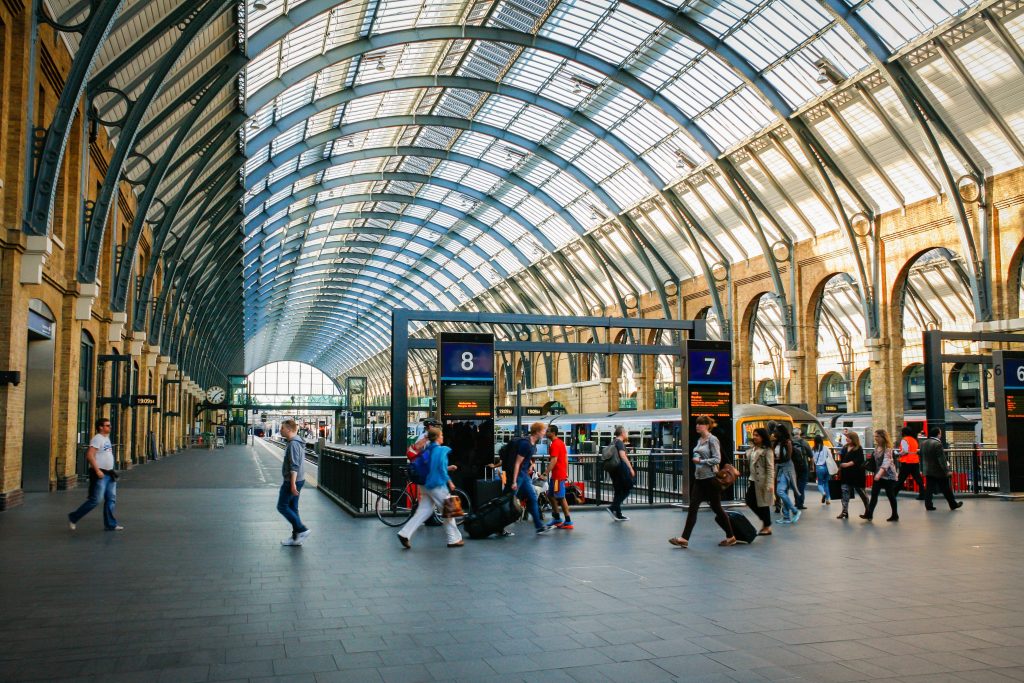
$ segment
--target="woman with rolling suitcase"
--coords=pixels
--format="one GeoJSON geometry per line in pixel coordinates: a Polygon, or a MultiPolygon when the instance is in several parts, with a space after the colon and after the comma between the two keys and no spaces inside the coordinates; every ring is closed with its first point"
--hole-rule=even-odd
{"type": "Polygon", "coordinates": [[[719,545],[724,546],[732,546],[737,542],[729,519],[721,505],[721,487],[715,475],[721,460],[721,449],[719,440],[711,433],[714,423],[710,417],[701,416],[696,419],[696,429],[699,438],[692,455],[694,466],[693,484],[690,491],[690,503],[683,532],[679,537],[670,538],[669,542],[676,547],[687,548],[689,538],[697,519],[697,515],[701,502],[707,501],[716,516],[716,521],[727,536],[719,545]]]}
{"type": "Polygon", "coordinates": [[[758,534],[763,536],[772,535],[771,507],[773,503],[775,477],[774,456],[770,446],[770,439],[767,429],[760,427],[754,429],[751,436],[752,446],[748,452],[749,466],[748,486],[745,497],[745,502],[762,522],[762,527],[758,534]]]}

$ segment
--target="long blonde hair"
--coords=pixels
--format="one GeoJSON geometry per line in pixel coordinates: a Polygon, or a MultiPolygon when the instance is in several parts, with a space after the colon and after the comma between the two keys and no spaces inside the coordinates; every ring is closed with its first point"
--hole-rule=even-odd
{"type": "Polygon", "coordinates": [[[888,449],[892,448],[892,442],[886,430],[882,429],[875,430],[875,444],[877,449],[888,449]]]}

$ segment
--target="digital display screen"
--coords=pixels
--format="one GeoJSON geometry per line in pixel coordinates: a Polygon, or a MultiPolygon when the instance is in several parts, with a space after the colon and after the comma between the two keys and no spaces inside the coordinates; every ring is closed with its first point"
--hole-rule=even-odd
{"type": "Polygon", "coordinates": [[[440,370],[440,377],[442,381],[493,381],[494,371],[493,344],[482,342],[442,341],[441,345],[440,370]]]}
{"type": "Polygon", "coordinates": [[[1006,411],[1007,421],[1018,420],[1024,420],[1024,390],[1007,390],[1005,395],[1006,411]]]}
{"type": "Polygon", "coordinates": [[[441,410],[445,418],[491,418],[493,405],[493,383],[447,383],[443,391],[443,403],[441,410]]]}
{"type": "Polygon", "coordinates": [[[724,390],[700,388],[690,388],[690,407],[691,417],[695,418],[703,415],[713,417],[717,419],[731,417],[732,409],[732,392],[728,389],[724,390]]]}

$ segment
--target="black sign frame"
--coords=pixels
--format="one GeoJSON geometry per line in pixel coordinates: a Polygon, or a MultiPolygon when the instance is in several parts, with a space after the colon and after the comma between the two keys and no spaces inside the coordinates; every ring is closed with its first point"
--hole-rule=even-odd
{"type": "Polygon", "coordinates": [[[1004,494],[1024,492],[1024,377],[1019,376],[1024,369],[1024,352],[1018,351],[992,350],[993,372],[995,379],[998,457],[1000,474],[1000,492],[1004,494]]]}
{"type": "Polygon", "coordinates": [[[733,462],[734,444],[734,388],[732,374],[732,343],[727,341],[689,340],[684,338],[682,342],[681,373],[681,393],[685,400],[681,400],[682,424],[680,439],[685,459],[690,466],[683,468],[683,498],[688,504],[692,470],[691,452],[696,443],[696,418],[702,415],[711,415],[718,424],[712,433],[719,438],[723,462],[733,462]],[[727,407],[724,411],[719,406],[727,407]]]}

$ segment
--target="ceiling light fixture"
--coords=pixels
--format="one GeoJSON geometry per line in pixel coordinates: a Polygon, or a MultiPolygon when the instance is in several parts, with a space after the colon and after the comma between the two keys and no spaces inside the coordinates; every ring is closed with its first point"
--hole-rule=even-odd
{"type": "Polygon", "coordinates": [[[683,170],[692,170],[697,167],[693,160],[682,150],[676,150],[675,155],[677,159],[676,164],[676,168],[683,170]]]}
{"type": "Polygon", "coordinates": [[[818,71],[815,81],[821,85],[837,85],[845,80],[845,76],[826,58],[821,58],[814,62],[814,64],[818,71]]]}
{"type": "Polygon", "coordinates": [[[269,4],[264,0],[254,0],[253,9],[257,11],[262,11],[267,9],[269,4]]]}

